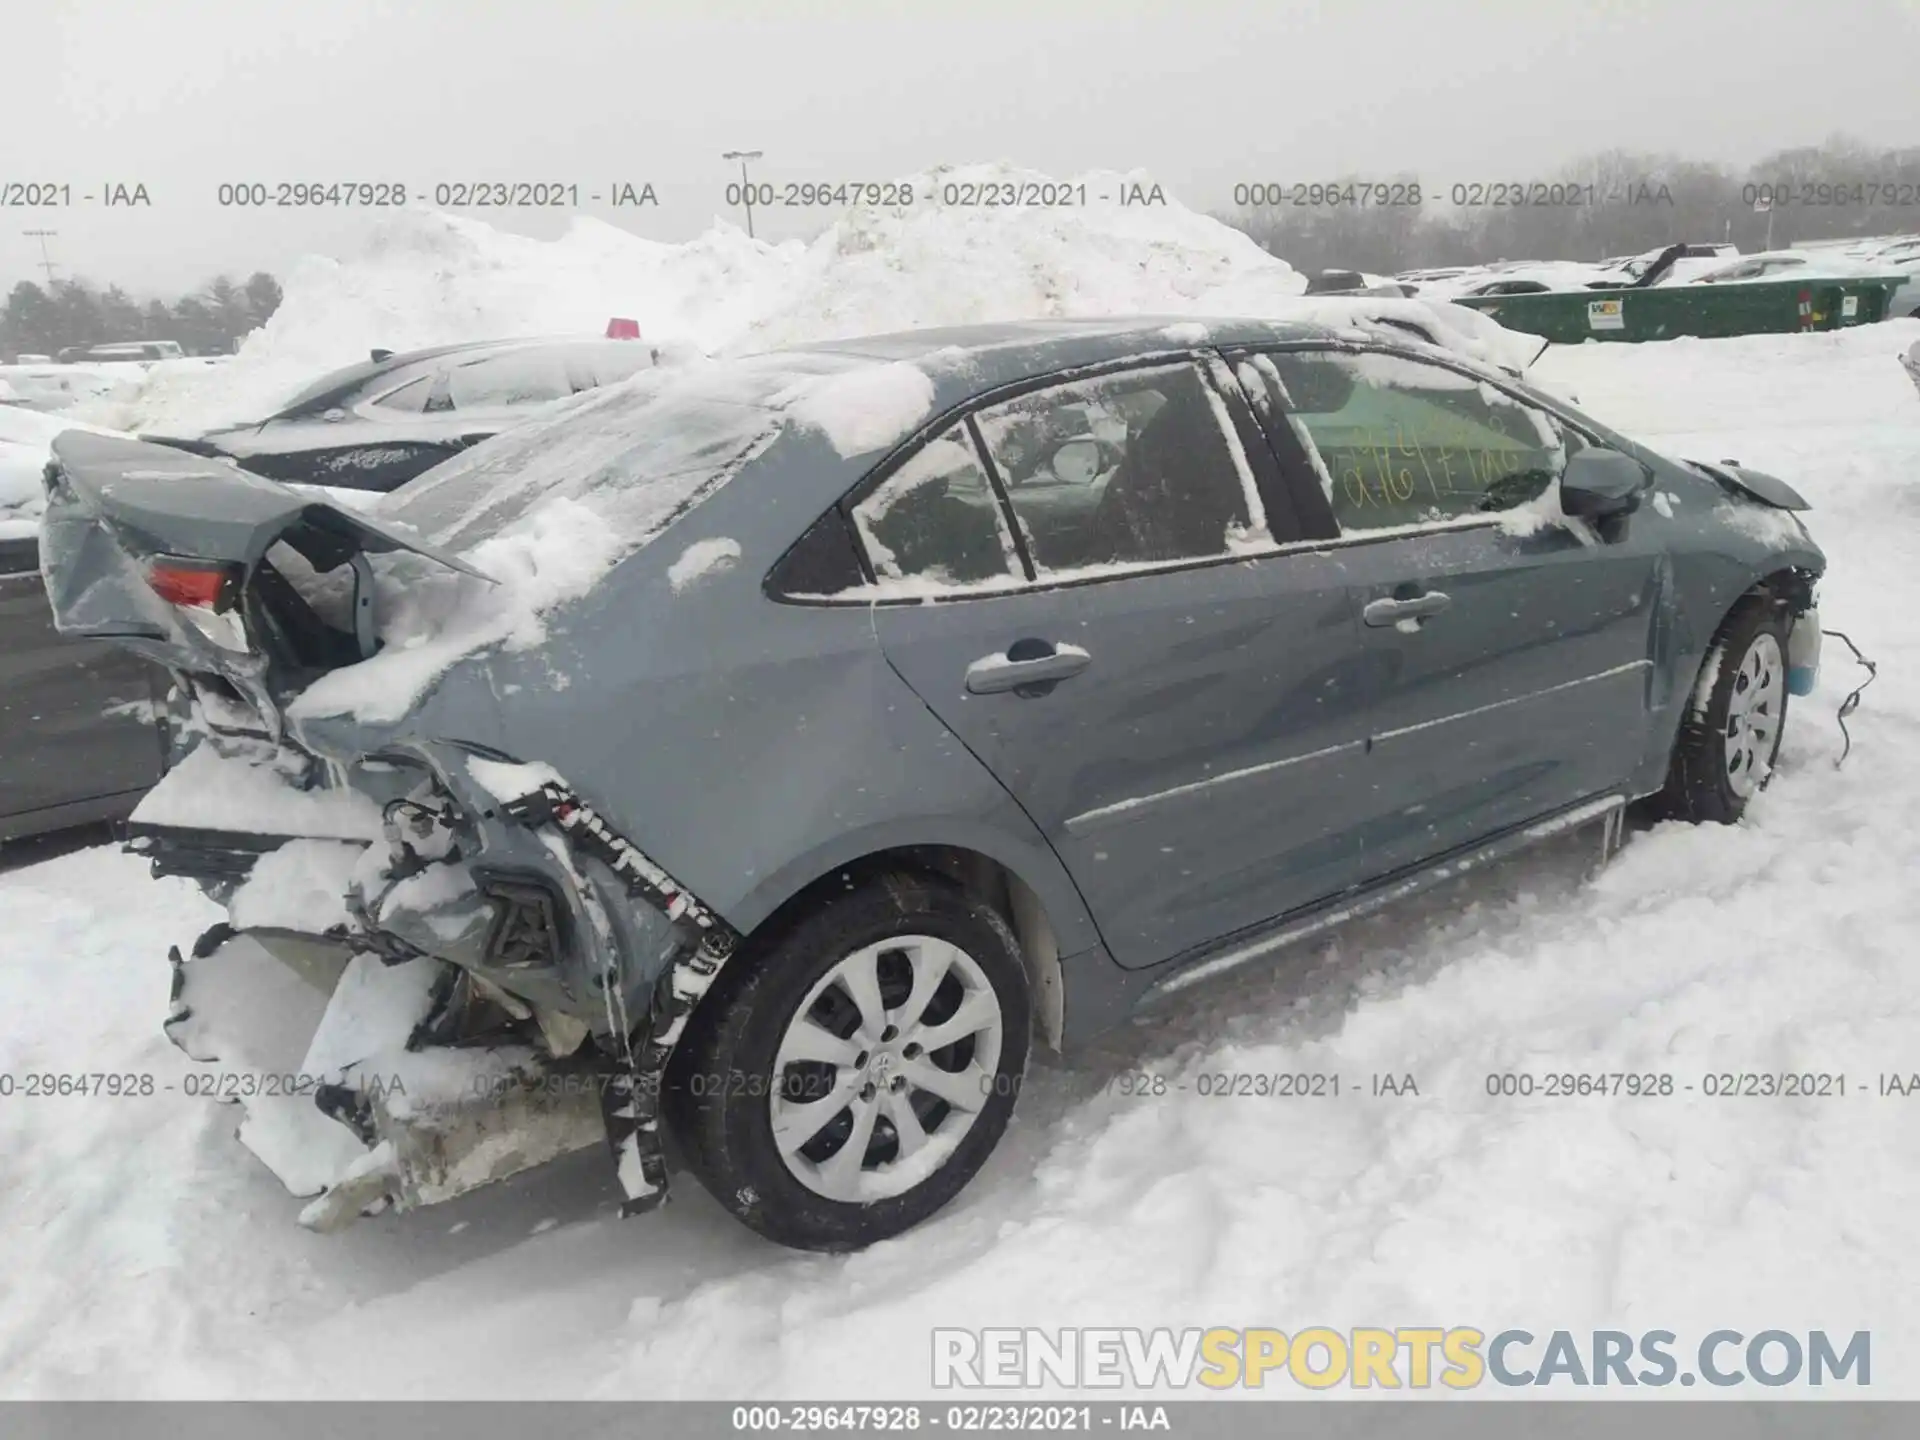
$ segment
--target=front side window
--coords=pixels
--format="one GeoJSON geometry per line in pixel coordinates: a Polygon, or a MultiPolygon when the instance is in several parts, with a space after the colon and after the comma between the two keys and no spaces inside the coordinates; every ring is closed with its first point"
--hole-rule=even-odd
{"type": "Polygon", "coordinates": [[[1056,576],[1112,564],[1139,564],[1224,556],[1261,540],[1265,527],[1250,471],[1221,399],[1194,365],[1179,363],[1084,380],[1027,394],[977,413],[978,430],[1021,527],[1037,575],[1056,576]]]}
{"type": "Polygon", "coordinates": [[[1242,380],[1264,379],[1276,387],[1292,428],[1314,463],[1341,531],[1352,532],[1437,523],[1509,510],[1540,498],[1560,479],[1570,447],[1582,443],[1540,411],[1471,376],[1434,364],[1381,353],[1293,352],[1258,356],[1242,363],[1242,380]]]}
{"type": "Polygon", "coordinates": [[[966,429],[957,426],[928,442],[854,508],[853,519],[881,586],[909,584],[935,589],[965,589],[1003,585],[1022,578],[1017,552],[996,495],[966,429]]]}

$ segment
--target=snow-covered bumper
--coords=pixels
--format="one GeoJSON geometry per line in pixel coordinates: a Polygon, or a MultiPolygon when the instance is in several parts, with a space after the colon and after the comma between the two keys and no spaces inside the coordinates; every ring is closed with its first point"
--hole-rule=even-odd
{"type": "Polygon", "coordinates": [[[613,1150],[630,1211],[652,1208],[667,1185],[657,1126],[660,1080],[682,1024],[737,940],[729,927],[596,814],[555,772],[438,743],[397,749],[342,771],[284,746],[203,741],[132,816],[130,845],[150,855],[158,872],[191,874],[227,905],[230,919],[174,961],[176,993],[168,1030],[189,1054],[255,1080],[236,1084],[248,1113],[239,1137],[298,1194],[318,1196],[303,1218],[324,1229],[385,1203],[430,1204],[605,1138],[613,1150]]]}

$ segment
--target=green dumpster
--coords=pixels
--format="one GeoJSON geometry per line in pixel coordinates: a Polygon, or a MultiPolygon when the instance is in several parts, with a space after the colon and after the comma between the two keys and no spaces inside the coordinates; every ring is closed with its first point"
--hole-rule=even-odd
{"type": "Polygon", "coordinates": [[[1564,344],[1588,341],[1645,341],[1687,336],[1713,338],[1751,334],[1830,330],[1881,321],[1904,275],[1764,280],[1459,298],[1454,302],[1483,312],[1508,328],[1564,344]]]}

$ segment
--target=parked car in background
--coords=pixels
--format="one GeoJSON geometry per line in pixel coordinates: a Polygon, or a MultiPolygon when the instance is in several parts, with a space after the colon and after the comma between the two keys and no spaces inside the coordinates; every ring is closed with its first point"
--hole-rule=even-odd
{"type": "Polygon", "coordinates": [[[1920,318],[1920,249],[1888,258],[1884,253],[1862,258],[1816,250],[1781,250],[1743,257],[1740,261],[1696,277],[1694,283],[1718,284],[1752,280],[1780,280],[1804,276],[1809,279],[1899,275],[1905,282],[1889,296],[1884,318],[1920,318]]]}
{"type": "Polygon", "coordinates": [[[1904,281],[1888,300],[1886,318],[1905,318],[1920,319],[1920,249],[1888,259],[1875,262],[1877,267],[1903,275],[1904,281]]]}
{"type": "Polygon", "coordinates": [[[1739,256],[1740,252],[1736,246],[1724,243],[1679,242],[1606,264],[1624,285],[1683,283],[1739,256]]]}
{"type": "Polygon", "coordinates": [[[1309,278],[1303,293],[1310,296],[1327,295],[1349,295],[1387,297],[1408,297],[1417,293],[1418,285],[1397,279],[1344,269],[1326,269],[1309,278]]]}
{"type": "Polygon", "coordinates": [[[116,646],[64,637],[56,631],[40,572],[37,542],[30,536],[0,537],[0,842],[127,815],[162,773],[166,754],[164,715],[165,672],[116,646]]]}
{"type": "Polygon", "coordinates": [[[1906,236],[1887,241],[1878,241],[1868,245],[1847,247],[1846,252],[1851,257],[1875,261],[1882,261],[1920,258],[1920,236],[1906,236]]]}
{"type": "Polygon", "coordinates": [[[64,348],[57,353],[58,363],[156,362],[163,360],[184,358],[184,351],[177,342],[164,340],[153,341],[117,342],[64,348]]]}
{"type": "Polygon", "coordinates": [[[1395,333],[1261,320],[1038,322],[866,337],[643,377],[519,428],[415,481],[366,516],[151,444],[62,436],[47,510],[48,588],[62,629],[165,661],[180,675],[209,734],[132,818],[138,845],[228,903],[230,917],[175,963],[175,1034],[190,1051],[214,991],[272,981],[256,945],[338,985],[351,1012],[306,1114],[318,1136],[295,1159],[308,1222],[325,1228],[388,1200],[424,1204],[586,1144],[610,1143],[630,1212],[665,1194],[664,1126],[717,1202],[758,1232],[795,1247],[844,1251],[906,1230],[951,1200],[994,1151],[1020,1092],[1031,1038],[1072,1045],[1197,982],[1553,834],[1617,821],[1636,796],[1688,820],[1732,821],[1769,780],[1792,694],[1812,686],[1822,557],[1788,485],[1738,466],[1668,460],[1522,381],[1395,333]],[[439,1076],[389,1106],[383,1076],[439,1076]],[[1090,503],[1059,504],[1058,487],[1099,483],[1090,503]]]}
{"type": "Polygon", "coordinates": [[[496,434],[557,399],[623,379],[664,359],[661,349],[640,340],[585,338],[535,338],[447,346],[402,353],[374,351],[368,361],[324,375],[267,418],[190,437],[152,434],[141,438],[208,456],[222,456],[255,473],[282,481],[377,491],[391,490],[462,450],[496,434]]]}
{"type": "Polygon", "coordinates": [[[25,410],[0,409],[0,842],[100,820],[124,818],[162,772],[166,749],[163,696],[168,682],[162,670],[116,646],[57,633],[40,571],[37,535],[48,444],[69,422],[25,410]]]}
{"type": "Polygon", "coordinates": [[[1886,273],[1886,268],[1869,261],[1857,260],[1838,254],[1826,254],[1810,250],[1776,250],[1747,255],[1730,264],[1711,269],[1695,277],[1692,283],[1715,284],[1746,280],[1790,278],[1795,274],[1853,277],[1886,273]]]}

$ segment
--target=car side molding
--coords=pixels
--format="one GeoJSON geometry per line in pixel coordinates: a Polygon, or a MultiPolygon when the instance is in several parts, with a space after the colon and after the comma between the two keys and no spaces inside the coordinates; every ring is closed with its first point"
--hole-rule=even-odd
{"type": "Polygon", "coordinates": [[[1146,991],[1135,1009],[1149,1008],[1167,996],[1423,892],[1461,875],[1597,821],[1606,822],[1602,859],[1617,850],[1627,796],[1613,793],[1574,805],[1446,855],[1413,870],[1401,872],[1281,918],[1276,924],[1239,935],[1171,964],[1176,968],[1146,991]]]}

